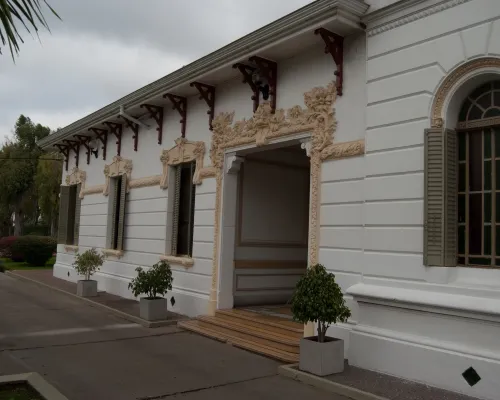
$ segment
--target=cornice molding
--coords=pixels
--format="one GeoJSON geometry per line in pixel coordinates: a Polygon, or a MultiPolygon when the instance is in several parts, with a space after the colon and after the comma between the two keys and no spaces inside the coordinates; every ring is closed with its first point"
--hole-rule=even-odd
{"type": "Polygon", "coordinates": [[[394,5],[378,10],[371,14],[368,14],[362,21],[368,25],[367,36],[371,37],[379,34],[399,27],[440,12],[465,3],[472,0],[445,0],[438,1],[434,0],[432,5],[428,5],[430,0],[407,0],[409,1],[395,3],[394,5]]]}

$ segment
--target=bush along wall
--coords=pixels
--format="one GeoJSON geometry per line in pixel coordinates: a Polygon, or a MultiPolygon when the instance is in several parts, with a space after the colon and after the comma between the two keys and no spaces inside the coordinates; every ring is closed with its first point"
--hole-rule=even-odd
{"type": "Polygon", "coordinates": [[[57,241],[51,237],[41,236],[24,236],[22,237],[18,237],[12,246],[12,253],[21,255],[25,262],[33,266],[44,266],[51,257],[57,248],[57,241]]]}

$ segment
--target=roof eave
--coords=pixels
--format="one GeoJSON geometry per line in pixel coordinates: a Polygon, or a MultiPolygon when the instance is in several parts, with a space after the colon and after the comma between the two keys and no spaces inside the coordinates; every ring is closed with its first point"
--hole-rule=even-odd
{"type": "Polygon", "coordinates": [[[143,87],[67,126],[41,140],[38,144],[42,149],[48,149],[60,142],[118,115],[120,106],[127,108],[138,105],[163,94],[181,85],[194,81],[215,70],[239,61],[249,54],[256,53],[264,48],[294,35],[337,16],[340,10],[344,16],[349,15],[355,20],[360,21],[361,17],[367,10],[369,6],[361,0],[318,0],[265,26],[197,60],[150,84],[143,87]]]}

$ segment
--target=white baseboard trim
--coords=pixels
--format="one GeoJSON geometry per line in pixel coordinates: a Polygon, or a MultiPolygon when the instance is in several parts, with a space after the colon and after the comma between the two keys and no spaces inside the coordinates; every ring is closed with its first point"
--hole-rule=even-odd
{"type": "MultiPolygon", "coordinates": [[[[173,312],[191,317],[195,317],[199,315],[206,315],[209,307],[209,296],[189,291],[180,290],[174,289],[168,292],[166,296],[168,300],[168,309],[173,312]],[[172,295],[175,299],[174,307],[171,304],[171,299],[172,295]]],[[[130,299],[136,299],[128,287],[130,278],[116,276],[108,274],[104,272],[97,272],[93,277],[98,283],[98,290],[103,291],[122,297],[130,299]]],[[[53,273],[55,277],[72,282],[76,282],[79,278],[72,266],[56,262],[54,266],[53,273]]]]}
{"type": "Polygon", "coordinates": [[[462,352],[454,351],[441,347],[427,345],[428,339],[420,337],[411,341],[405,341],[402,335],[379,335],[377,330],[357,326],[350,332],[350,342],[348,356],[349,364],[355,366],[384,373],[433,386],[488,400],[497,400],[500,389],[500,383],[498,379],[500,375],[500,362],[490,358],[478,357],[462,352]],[[473,367],[481,377],[481,381],[471,388],[462,376],[463,372],[470,367],[473,367]]]}

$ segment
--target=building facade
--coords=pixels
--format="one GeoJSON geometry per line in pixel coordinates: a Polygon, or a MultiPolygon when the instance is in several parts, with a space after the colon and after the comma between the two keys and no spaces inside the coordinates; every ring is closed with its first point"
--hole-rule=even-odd
{"type": "Polygon", "coordinates": [[[331,327],[328,334],[345,338],[348,363],[487,399],[498,398],[500,369],[500,235],[496,193],[500,172],[496,163],[500,155],[500,2],[496,0],[319,0],[127,96],[49,136],[39,144],[45,149],[58,148],[67,158],[62,180],[60,238],[54,276],[72,281],[79,279],[71,266],[75,253],[94,246],[106,253],[106,263],[96,275],[101,290],[131,298],[128,286],[137,266],[150,266],[164,258],[172,265],[174,280],[172,310],[193,317],[244,305],[286,303],[306,266],[321,262],[337,277],[353,315],[348,323],[331,327]],[[461,374],[472,366],[482,379],[471,387],[461,374]]]}

